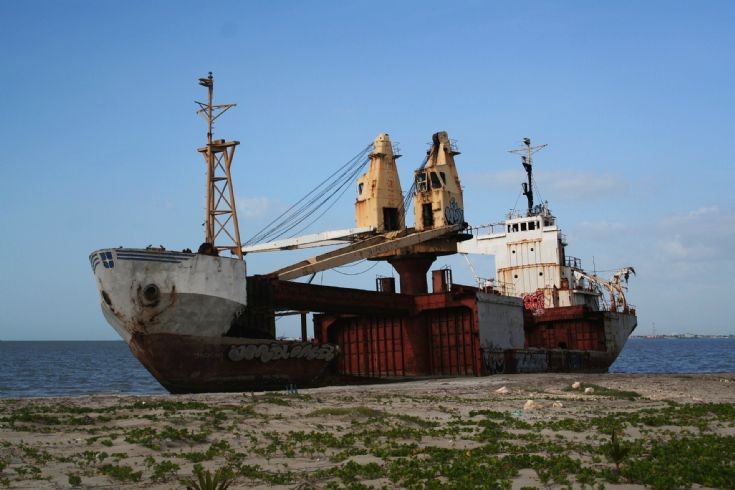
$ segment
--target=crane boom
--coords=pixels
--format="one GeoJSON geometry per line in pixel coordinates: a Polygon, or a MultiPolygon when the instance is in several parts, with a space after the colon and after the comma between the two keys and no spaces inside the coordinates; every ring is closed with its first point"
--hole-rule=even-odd
{"type": "Polygon", "coordinates": [[[316,247],[354,242],[366,237],[374,232],[376,228],[368,226],[368,227],[353,228],[329,231],[320,233],[307,235],[264,243],[242,246],[242,253],[266,252],[277,250],[289,250],[316,247]]]}
{"type": "Polygon", "coordinates": [[[282,280],[288,280],[312,274],[360,260],[373,258],[385,253],[443,237],[462,231],[466,227],[463,223],[418,232],[408,229],[376,236],[363,241],[328,253],[313,257],[273,272],[272,275],[282,280]]]}

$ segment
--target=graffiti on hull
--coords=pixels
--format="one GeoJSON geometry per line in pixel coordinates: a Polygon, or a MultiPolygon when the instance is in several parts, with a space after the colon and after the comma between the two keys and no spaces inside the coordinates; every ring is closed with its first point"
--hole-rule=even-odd
{"type": "Polygon", "coordinates": [[[246,360],[259,360],[264,363],[280,360],[293,359],[303,359],[310,360],[331,361],[337,354],[338,350],[335,345],[327,344],[295,343],[297,344],[274,343],[266,344],[232,346],[228,353],[228,358],[235,362],[246,360]]]}
{"type": "Polygon", "coordinates": [[[581,369],[583,365],[582,360],[582,355],[579,353],[571,353],[571,352],[567,354],[567,369],[572,370],[581,369]]]}
{"type": "Polygon", "coordinates": [[[524,295],[523,300],[525,309],[532,312],[534,316],[538,316],[544,314],[545,302],[544,293],[542,290],[538,290],[534,293],[531,293],[524,295]]]}
{"type": "Polygon", "coordinates": [[[548,351],[535,352],[527,351],[518,351],[516,359],[516,372],[521,373],[526,373],[543,372],[548,371],[549,366],[548,351]]]}
{"type": "Polygon", "coordinates": [[[501,374],[505,373],[505,352],[488,349],[482,349],[482,358],[485,369],[490,374],[501,374]]]}

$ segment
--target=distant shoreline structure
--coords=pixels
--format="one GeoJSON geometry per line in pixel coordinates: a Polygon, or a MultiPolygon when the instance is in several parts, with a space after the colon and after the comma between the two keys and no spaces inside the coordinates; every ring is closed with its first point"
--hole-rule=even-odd
{"type": "Polygon", "coordinates": [[[735,338],[735,334],[699,334],[686,333],[682,334],[669,334],[647,335],[631,335],[631,338],[644,339],[731,339],[735,338]]]}

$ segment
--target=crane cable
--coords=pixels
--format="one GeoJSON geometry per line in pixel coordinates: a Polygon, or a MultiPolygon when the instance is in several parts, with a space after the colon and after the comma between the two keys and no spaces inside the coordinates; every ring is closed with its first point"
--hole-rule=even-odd
{"type": "Polygon", "coordinates": [[[278,238],[302,222],[305,216],[314,212],[334,195],[326,192],[331,188],[341,182],[340,187],[352,178],[366,162],[364,160],[365,153],[373,146],[369,145],[365,149],[332,174],[295,203],[255,235],[247,243],[257,243],[278,238]]]}
{"type": "MultiPolygon", "coordinates": [[[[416,178],[414,177],[412,185],[409,189],[404,196],[404,198],[401,209],[399,210],[399,214],[403,214],[405,224],[405,214],[410,208],[413,202],[413,198],[416,192],[416,178]]],[[[428,161],[430,156],[430,152],[427,152],[426,156],[418,169],[414,173],[424,169],[428,161]]]]}
{"type": "MultiPolygon", "coordinates": [[[[372,143],[343,165],[273,220],[265,226],[246,242],[247,245],[268,241],[282,236],[303,222],[306,217],[313,214],[330,200],[340,191],[338,198],[345,193],[346,187],[366,165],[369,161],[368,155],[373,149],[372,143]],[[337,187],[336,191],[327,192],[331,189],[337,187]]],[[[314,220],[297,232],[301,231],[311,225],[314,220]]],[[[327,210],[335,204],[332,202],[327,210]]],[[[323,216],[325,210],[317,218],[323,216]]]]}

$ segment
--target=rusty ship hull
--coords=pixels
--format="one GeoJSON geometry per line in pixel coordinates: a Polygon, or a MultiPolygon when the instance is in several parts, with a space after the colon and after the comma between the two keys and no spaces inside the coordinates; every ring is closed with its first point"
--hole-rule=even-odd
{"type": "Polygon", "coordinates": [[[119,249],[100,249],[90,254],[90,263],[96,279],[103,315],[130,348],[132,353],[161,384],[172,393],[282,389],[289,384],[301,387],[323,384],[330,365],[338,351],[336,346],[274,339],[266,324],[245,333],[252,338],[230,335],[231,331],[242,325],[247,303],[245,268],[244,261],[215,256],[150,249],[119,249]]]}
{"type": "Polygon", "coordinates": [[[166,334],[134,334],[129,344],[132,353],[170,393],[233,392],[271,390],[282,390],[291,386],[301,388],[319,386],[335,382],[329,368],[337,352],[333,345],[317,345],[307,342],[236,338],[232,337],[203,337],[166,334]]]}
{"type": "MultiPolygon", "coordinates": [[[[592,310],[584,306],[561,307],[547,310],[538,316],[524,309],[520,298],[507,297],[473,287],[435,282],[434,292],[413,296],[411,313],[403,315],[364,314],[360,315],[315,315],[315,334],[320,341],[339,345],[340,354],[335,360],[334,371],[343,375],[384,379],[433,376],[481,376],[497,374],[552,372],[605,372],[618,356],[637,323],[635,314],[592,310]]],[[[435,278],[447,271],[435,271],[435,278]]]]}
{"type": "Polygon", "coordinates": [[[522,299],[451,283],[446,270],[433,271],[433,291],[414,294],[368,291],[291,282],[261,276],[247,277],[240,260],[159,250],[105,249],[94,252],[89,258],[97,281],[103,315],[128,344],[134,356],[171,393],[282,390],[288,386],[302,388],[344,383],[394,381],[432,377],[463,376],[560,371],[603,372],[613,363],[636,324],[635,315],[591,310],[584,306],[552,308],[539,315],[525,309],[522,299]],[[276,340],[269,321],[277,310],[307,308],[328,312],[314,317],[314,342],[276,340]]]}

